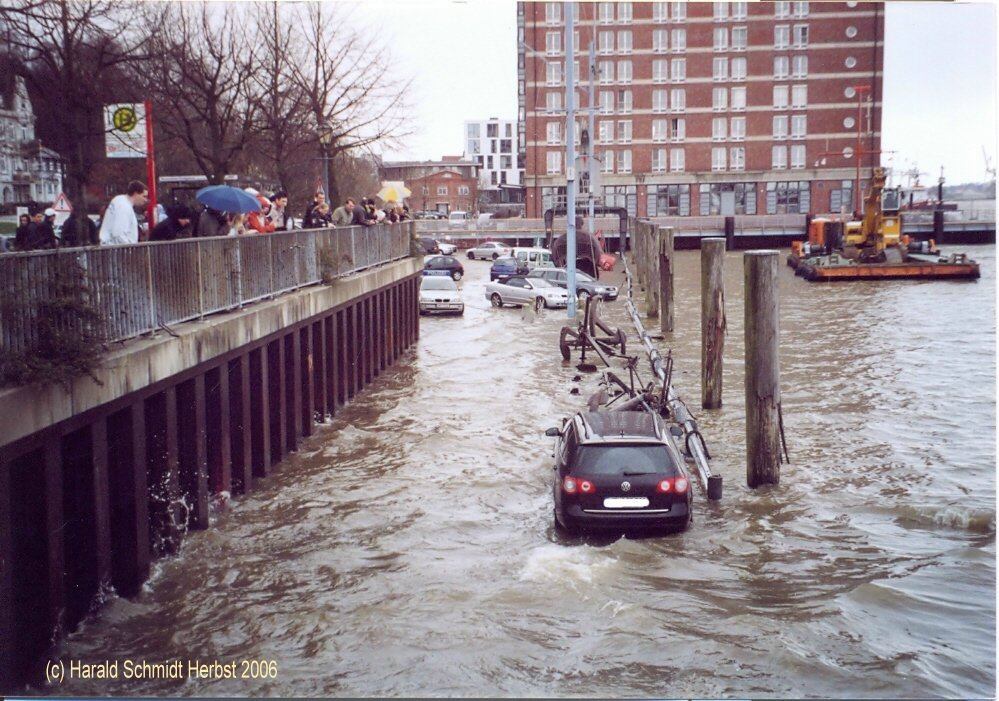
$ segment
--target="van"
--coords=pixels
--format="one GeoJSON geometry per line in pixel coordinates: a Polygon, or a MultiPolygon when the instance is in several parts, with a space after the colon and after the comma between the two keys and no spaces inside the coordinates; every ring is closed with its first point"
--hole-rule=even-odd
{"type": "Polygon", "coordinates": [[[448,221],[453,223],[454,222],[461,222],[465,221],[469,219],[468,212],[464,211],[457,210],[449,212],[451,213],[448,216],[448,221]]]}
{"type": "Polygon", "coordinates": [[[511,255],[520,262],[527,265],[529,271],[541,267],[555,267],[551,257],[551,250],[543,248],[522,248],[513,248],[511,255]]]}

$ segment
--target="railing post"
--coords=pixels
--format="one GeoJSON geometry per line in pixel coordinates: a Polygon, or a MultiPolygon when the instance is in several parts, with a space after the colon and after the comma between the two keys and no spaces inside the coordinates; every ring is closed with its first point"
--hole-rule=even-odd
{"type": "Polygon", "coordinates": [[[146,272],[149,304],[150,324],[150,330],[155,330],[158,325],[156,319],[156,306],[154,293],[152,273],[151,246],[146,246],[146,272]]]}
{"type": "Polygon", "coordinates": [[[197,255],[197,267],[198,289],[199,319],[204,319],[204,288],[205,282],[202,271],[202,241],[198,241],[195,243],[197,255]]]}

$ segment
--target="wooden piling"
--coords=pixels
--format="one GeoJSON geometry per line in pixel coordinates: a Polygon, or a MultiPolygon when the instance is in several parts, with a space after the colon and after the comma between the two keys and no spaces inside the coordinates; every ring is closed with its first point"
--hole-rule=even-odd
{"type": "Polygon", "coordinates": [[[316,370],[313,352],[313,324],[308,324],[299,330],[298,334],[300,341],[299,364],[301,369],[300,386],[301,401],[299,408],[302,436],[312,436],[315,422],[316,390],[315,383],[316,370]]]}
{"type": "Polygon", "coordinates": [[[674,268],[673,264],[674,250],[674,231],[672,227],[657,227],[659,242],[657,249],[659,275],[658,279],[660,328],[663,333],[672,332],[674,328],[674,314],[675,310],[674,293],[674,268]]]}
{"type": "Polygon", "coordinates": [[[252,435],[250,365],[250,353],[243,353],[238,358],[231,360],[228,364],[229,384],[231,388],[229,413],[230,423],[230,455],[232,463],[232,494],[247,494],[252,488],[252,454],[253,448],[252,435]]]}
{"type": "Polygon", "coordinates": [[[232,464],[231,453],[232,449],[230,409],[231,405],[229,383],[229,363],[223,362],[219,367],[213,368],[206,373],[206,443],[210,494],[217,495],[232,492],[232,464]]]}
{"type": "Polygon", "coordinates": [[[270,414],[269,418],[271,446],[271,465],[277,465],[287,452],[287,401],[286,392],[287,376],[285,364],[285,345],[282,337],[269,343],[267,349],[267,358],[269,367],[268,378],[270,382],[270,414]]]}
{"type": "Polygon", "coordinates": [[[779,255],[777,251],[750,251],[744,257],[745,291],[745,374],[747,453],[747,484],[752,488],[765,484],[779,484],[781,453],[779,406],[781,401],[779,379],[779,304],[778,281],[779,255]]]}
{"type": "Polygon", "coordinates": [[[284,336],[286,384],[285,385],[285,410],[286,452],[292,452],[297,451],[299,438],[302,434],[302,415],[301,410],[302,394],[301,342],[298,330],[292,330],[284,336]]]}
{"type": "Polygon", "coordinates": [[[270,473],[271,461],[270,382],[269,346],[263,345],[251,351],[249,358],[249,377],[251,385],[251,415],[250,432],[252,444],[251,457],[252,477],[265,477],[270,473]]]}
{"type": "Polygon", "coordinates": [[[724,259],[727,242],[725,238],[709,238],[701,240],[701,362],[702,409],[714,409],[722,407],[723,362],[724,346],[727,322],[725,314],[724,293],[724,259]]]}
{"type": "MultiPolygon", "coordinates": [[[[145,401],[145,422],[148,432],[147,448],[148,474],[148,510],[150,522],[149,529],[153,539],[153,550],[157,556],[177,552],[182,536],[181,524],[187,522],[181,511],[181,492],[178,463],[177,386],[172,386],[145,401]]],[[[109,443],[113,451],[112,476],[121,479],[128,479],[132,464],[128,463],[130,447],[123,442],[126,417],[119,414],[110,417],[108,423],[109,443]]],[[[115,513],[120,510],[125,522],[114,530],[123,537],[129,537],[132,517],[130,499],[117,502],[115,513]]],[[[123,491],[114,478],[111,485],[113,498],[118,499],[122,491],[130,492],[139,488],[137,484],[130,485],[123,491]]],[[[117,589],[119,562],[114,562],[117,589]]],[[[145,578],[136,581],[135,593],[145,578]]],[[[136,528],[146,528],[145,524],[135,523],[136,528]]]]}
{"type": "Polygon", "coordinates": [[[660,259],[659,255],[661,232],[659,227],[647,225],[647,249],[648,282],[645,287],[646,313],[646,318],[657,318],[660,314],[660,259]]]}
{"type": "Polygon", "coordinates": [[[178,461],[181,487],[188,506],[188,526],[192,529],[205,529],[209,526],[206,431],[206,398],[205,375],[199,374],[194,378],[178,385],[177,392],[178,461]]]}

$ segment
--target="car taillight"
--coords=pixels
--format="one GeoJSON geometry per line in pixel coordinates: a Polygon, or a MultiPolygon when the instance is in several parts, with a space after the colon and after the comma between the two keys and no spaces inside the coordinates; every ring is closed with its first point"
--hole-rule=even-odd
{"type": "Polygon", "coordinates": [[[684,477],[677,477],[662,480],[656,485],[656,490],[661,493],[667,493],[674,492],[680,494],[684,494],[688,488],[688,480],[684,477]]]}
{"type": "Polygon", "coordinates": [[[570,476],[566,476],[563,480],[562,485],[563,491],[568,494],[574,494],[578,493],[585,494],[591,494],[595,493],[595,486],[591,481],[570,476]]]}

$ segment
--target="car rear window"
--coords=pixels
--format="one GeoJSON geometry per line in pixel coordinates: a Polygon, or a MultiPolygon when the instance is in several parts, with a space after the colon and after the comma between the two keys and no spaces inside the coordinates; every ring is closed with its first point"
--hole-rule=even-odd
{"type": "Polygon", "coordinates": [[[675,473],[675,467],[668,449],[662,445],[583,446],[578,453],[573,473],[583,475],[622,475],[626,472],[633,473],[660,473],[671,475],[675,473]]]}

